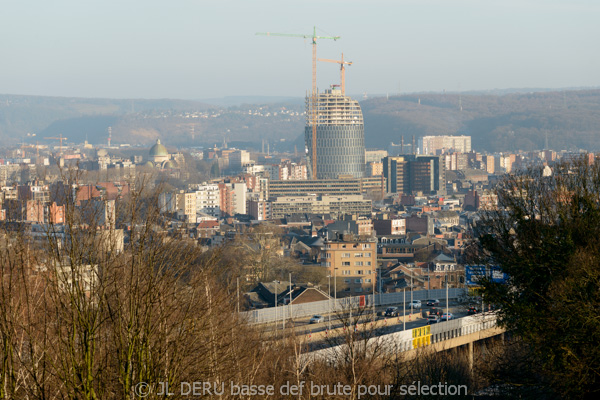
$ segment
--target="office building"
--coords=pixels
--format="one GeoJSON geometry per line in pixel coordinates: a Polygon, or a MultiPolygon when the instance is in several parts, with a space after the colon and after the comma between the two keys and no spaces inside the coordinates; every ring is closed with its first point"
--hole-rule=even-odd
{"type": "Polygon", "coordinates": [[[383,175],[386,181],[387,193],[418,194],[416,193],[429,194],[443,194],[445,189],[443,184],[445,180],[445,167],[438,156],[426,156],[404,155],[405,156],[387,157],[383,159],[383,175]]]}
{"type": "Polygon", "coordinates": [[[283,196],[303,196],[311,194],[328,195],[353,195],[351,194],[385,193],[385,179],[381,176],[359,178],[326,179],[320,180],[269,180],[268,185],[268,194],[269,198],[273,198],[283,196]]]}
{"type": "Polygon", "coordinates": [[[341,90],[334,88],[317,94],[316,104],[312,104],[312,100],[309,96],[306,101],[307,111],[307,121],[305,129],[305,139],[308,160],[309,176],[313,177],[313,144],[312,140],[313,132],[313,125],[316,120],[316,179],[336,179],[341,175],[349,175],[356,178],[363,178],[365,167],[364,126],[362,112],[358,102],[342,94],[341,90]]]}
{"type": "Polygon", "coordinates": [[[345,214],[350,214],[367,216],[371,215],[372,202],[361,195],[327,196],[308,195],[306,196],[294,196],[278,197],[271,202],[271,214],[272,218],[283,218],[290,215],[299,214],[313,214],[322,215],[329,214],[333,218],[340,218],[345,214]]]}

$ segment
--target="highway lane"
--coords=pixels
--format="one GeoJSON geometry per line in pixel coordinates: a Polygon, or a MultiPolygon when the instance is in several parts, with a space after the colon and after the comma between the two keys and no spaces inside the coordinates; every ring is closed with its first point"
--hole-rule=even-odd
{"type": "MultiPolygon", "coordinates": [[[[312,349],[316,349],[330,346],[335,342],[339,344],[352,328],[358,332],[363,331],[363,335],[378,336],[395,332],[401,331],[405,328],[407,330],[427,325],[427,318],[422,318],[422,311],[429,311],[432,307],[425,306],[409,315],[410,309],[406,309],[406,323],[403,325],[403,316],[395,317],[386,317],[377,314],[374,321],[371,307],[353,311],[351,317],[350,312],[331,313],[331,324],[328,315],[323,315],[324,321],[320,323],[310,324],[310,317],[305,317],[292,321],[288,320],[284,331],[282,322],[277,323],[277,330],[273,324],[263,326],[264,332],[272,339],[278,339],[293,333],[298,339],[304,341],[312,349]]],[[[450,301],[449,311],[457,318],[467,315],[465,305],[450,301]]],[[[376,314],[381,313],[391,306],[376,307],[376,314]]],[[[441,302],[440,306],[436,307],[446,313],[445,302],[441,302]]],[[[397,305],[402,315],[402,307],[397,305]]]]}

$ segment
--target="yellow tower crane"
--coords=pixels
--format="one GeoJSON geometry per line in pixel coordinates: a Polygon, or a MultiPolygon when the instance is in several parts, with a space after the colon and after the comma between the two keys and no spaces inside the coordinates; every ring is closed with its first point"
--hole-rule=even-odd
{"type": "Polygon", "coordinates": [[[340,36],[316,36],[316,27],[313,27],[313,34],[289,34],[281,33],[261,32],[255,33],[257,35],[291,37],[310,38],[312,41],[312,87],[310,109],[308,110],[312,125],[312,154],[311,158],[312,170],[312,178],[316,180],[317,178],[316,155],[316,138],[317,116],[317,96],[316,73],[317,58],[316,51],[317,39],[332,39],[335,41],[341,38],[340,36]]]}
{"type": "Polygon", "coordinates": [[[342,52],[341,59],[342,60],[322,59],[318,59],[318,61],[325,62],[335,63],[340,64],[341,84],[341,89],[342,95],[345,95],[345,65],[352,65],[352,62],[344,61],[344,56],[342,52]]]}
{"type": "Polygon", "coordinates": [[[59,137],[46,137],[43,139],[49,139],[58,140],[60,143],[60,155],[62,155],[63,146],[62,145],[63,140],[67,140],[68,138],[62,136],[62,134],[60,134],[59,137]]]}

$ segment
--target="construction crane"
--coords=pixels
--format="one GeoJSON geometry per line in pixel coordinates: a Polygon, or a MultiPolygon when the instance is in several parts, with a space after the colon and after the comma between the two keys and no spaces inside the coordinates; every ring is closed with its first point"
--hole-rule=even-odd
{"type": "Polygon", "coordinates": [[[258,35],[272,36],[291,37],[310,38],[312,41],[312,81],[311,104],[309,111],[312,124],[312,158],[311,162],[312,166],[312,176],[315,181],[317,179],[316,158],[316,137],[317,115],[317,108],[316,104],[317,100],[316,69],[316,65],[317,61],[316,52],[317,39],[332,39],[335,41],[341,38],[340,36],[317,36],[316,31],[316,27],[313,27],[313,34],[289,34],[281,33],[261,32],[255,33],[258,35]]]}
{"type": "Polygon", "coordinates": [[[318,59],[318,61],[325,62],[335,63],[340,64],[341,78],[341,89],[342,95],[345,95],[345,65],[352,65],[352,62],[344,61],[344,56],[342,52],[341,59],[342,60],[322,59],[318,59]]]}
{"type": "Polygon", "coordinates": [[[62,134],[60,134],[59,137],[46,137],[43,139],[48,139],[59,140],[60,144],[60,153],[62,156],[62,151],[63,147],[62,144],[63,140],[67,140],[68,138],[62,136],[62,134]]]}
{"type": "Polygon", "coordinates": [[[36,154],[38,158],[39,156],[39,143],[40,142],[36,141],[36,145],[29,144],[23,143],[21,143],[21,149],[23,152],[23,154],[25,154],[23,150],[23,149],[28,148],[35,148],[36,150],[36,154]]]}

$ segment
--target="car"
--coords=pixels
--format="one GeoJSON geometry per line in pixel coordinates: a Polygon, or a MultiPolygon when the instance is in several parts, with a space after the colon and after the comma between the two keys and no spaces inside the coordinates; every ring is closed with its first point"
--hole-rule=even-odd
{"type": "Polygon", "coordinates": [[[438,323],[439,321],[439,317],[436,315],[434,314],[430,314],[432,315],[429,315],[427,320],[427,324],[431,324],[438,323]]]}
{"type": "Polygon", "coordinates": [[[439,300],[437,299],[428,299],[426,303],[427,306],[439,306],[439,300]]]}
{"type": "Polygon", "coordinates": [[[400,315],[400,312],[397,307],[388,307],[385,312],[385,316],[388,317],[395,317],[400,315]]]}
{"type": "Polygon", "coordinates": [[[323,316],[319,315],[314,315],[310,320],[310,324],[313,324],[323,322],[324,320],[323,316]]]}
{"type": "Polygon", "coordinates": [[[421,301],[419,300],[413,300],[413,301],[409,303],[409,307],[413,309],[420,309],[421,307],[421,301]]]}
{"type": "Polygon", "coordinates": [[[453,314],[451,313],[443,313],[441,317],[440,318],[440,322],[442,322],[450,320],[454,318],[453,314]]]}
{"type": "Polygon", "coordinates": [[[473,315],[479,313],[479,310],[475,307],[471,306],[473,307],[469,307],[469,309],[467,311],[467,315],[473,315]]]}
{"type": "Polygon", "coordinates": [[[429,315],[433,315],[442,316],[440,315],[444,312],[443,311],[442,309],[433,307],[434,308],[429,309],[429,315]]]}

